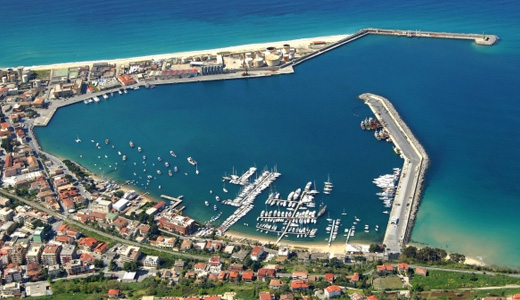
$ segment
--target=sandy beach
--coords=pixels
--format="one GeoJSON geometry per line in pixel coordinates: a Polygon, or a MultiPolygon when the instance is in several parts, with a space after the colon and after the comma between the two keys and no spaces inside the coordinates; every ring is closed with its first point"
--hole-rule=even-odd
{"type": "MultiPolygon", "coordinates": [[[[304,241],[300,242],[289,241],[287,240],[283,240],[279,243],[279,247],[285,245],[290,247],[294,249],[306,249],[311,252],[330,253],[334,253],[338,254],[345,253],[345,243],[342,241],[340,241],[333,243],[329,246],[325,243],[304,241]]],[[[238,241],[241,240],[246,239],[254,243],[259,242],[263,244],[276,242],[276,239],[274,237],[262,236],[256,236],[235,231],[230,230],[226,232],[226,237],[234,239],[238,241]]],[[[363,243],[348,243],[351,244],[361,244],[365,245],[370,243],[363,243]]]]}
{"type": "Polygon", "coordinates": [[[213,49],[204,49],[185,52],[168,53],[126,58],[114,59],[103,59],[91,61],[73,62],[31,66],[25,66],[26,69],[37,70],[59,69],[66,68],[83,66],[101,62],[106,62],[125,65],[131,62],[136,62],[150,60],[159,60],[177,57],[176,58],[213,54],[212,55],[223,52],[242,53],[263,50],[270,46],[280,48],[285,44],[289,44],[293,48],[304,48],[314,41],[320,41],[328,43],[335,42],[350,35],[348,34],[345,35],[336,35],[307,38],[290,40],[259,43],[233,46],[213,49]]]}

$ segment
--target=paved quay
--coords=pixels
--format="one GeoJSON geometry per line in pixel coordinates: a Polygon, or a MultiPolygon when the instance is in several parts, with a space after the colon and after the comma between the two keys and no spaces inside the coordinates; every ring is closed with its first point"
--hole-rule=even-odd
{"type": "Polygon", "coordinates": [[[385,98],[374,94],[366,93],[359,96],[370,108],[377,118],[388,132],[393,143],[400,149],[404,162],[402,169],[401,174],[385,234],[383,244],[386,245],[385,251],[390,257],[399,255],[403,246],[405,246],[409,240],[420,201],[425,172],[429,164],[429,159],[427,153],[408,127],[401,118],[391,103],[385,98]]]}
{"type": "MultiPolygon", "coordinates": [[[[180,78],[161,80],[143,80],[130,86],[119,86],[94,93],[84,94],[62,100],[50,100],[48,109],[37,109],[39,116],[33,122],[32,126],[47,126],[55,113],[59,108],[78,103],[92,98],[96,96],[101,97],[105,94],[116,93],[120,90],[127,89],[129,92],[137,87],[142,88],[148,85],[164,85],[169,84],[192,83],[210,81],[237,79],[257,78],[262,77],[268,77],[276,75],[294,74],[294,70],[291,66],[287,68],[280,68],[276,67],[272,68],[265,68],[261,70],[250,70],[247,76],[242,75],[243,71],[242,69],[227,73],[215,75],[204,75],[187,78],[180,78]]],[[[102,97],[100,101],[105,101],[102,97]]]]}

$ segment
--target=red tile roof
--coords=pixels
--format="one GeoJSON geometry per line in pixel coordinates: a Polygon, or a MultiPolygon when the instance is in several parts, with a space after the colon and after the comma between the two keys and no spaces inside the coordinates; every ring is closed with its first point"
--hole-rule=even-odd
{"type": "Polygon", "coordinates": [[[409,269],[409,265],[407,263],[403,262],[404,263],[399,263],[398,266],[398,270],[403,270],[408,271],[409,269]]]}
{"type": "Polygon", "coordinates": [[[339,286],[335,285],[332,285],[324,289],[329,293],[336,292],[341,292],[341,288],[339,286]]]}
{"type": "Polygon", "coordinates": [[[388,264],[382,264],[384,265],[379,265],[377,266],[377,270],[378,272],[385,271],[393,271],[394,269],[392,265],[388,264]]]}
{"type": "Polygon", "coordinates": [[[244,272],[243,272],[242,276],[242,280],[253,280],[254,276],[254,272],[252,270],[248,270],[244,272]]]}
{"type": "Polygon", "coordinates": [[[308,289],[309,287],[308,282],[305,280],[293,280],[291,283],[291,289],[308,289]]]}
{"type": "Polygon", "coordinates": [[[120,290],[118,289],[109,289],[108,294],[109,295],[118,295],[120,294],[120,290]]]}
{"type": "Polygon", "coordinates": [[[331,282],[335,281],[334,280],[334,274],[332,273],[326,273],[325,276],[325,280],[331,282]]]}

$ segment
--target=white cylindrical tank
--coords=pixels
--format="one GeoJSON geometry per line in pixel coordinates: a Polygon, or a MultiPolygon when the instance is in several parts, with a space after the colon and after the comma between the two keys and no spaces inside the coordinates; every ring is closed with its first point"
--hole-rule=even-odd
{"type": "Polygon", "coordinates": [[[284,44],[283,47],[283,51],[282,49],[283,54],[287,54],[290,50],[290,45],[288,44],[284,44]]]}
{"type": "Polygon", "coordinates": [[[271,55],[266,56],[266,62],[268,66],[275,66],[279,64],[280,62],[280,56],[273,54],[269,54],[271,55]]]}
{"type": "Polygon", "coordinates": [[[255,58],[257,59],[254,59],[253,63],[254,67],[262,67],[264,65],[264,61],[263,58],[259,57],[255,58]]]}
{"type": "Polygon", "coordinates": [[[249,68],[250,67],[253,65],[253,58],[249,57],[248,56],[245,60],[245,62],[249,68]]]}

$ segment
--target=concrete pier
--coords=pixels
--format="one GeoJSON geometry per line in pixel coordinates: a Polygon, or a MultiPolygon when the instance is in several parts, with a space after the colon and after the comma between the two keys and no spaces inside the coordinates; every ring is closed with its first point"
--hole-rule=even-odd
{"type": "Polygon", "coordinates": [[[500,39],[496,35],[456,33],[441,32],[421,31],[390,29],[366,28],[360,30],[353,34],[347,37],[300,58],[298,58],[279,67],[284,68],[290,66],[294,66],[320,55],[354,41],[368,35],[388,35],[395,36],[414,37],[450,39],[455,39],[472,40],[479,45],[490,46],[496,43],[500,39]]]}
{"type": "Polygon", "coordinates": [[[421,196],[423,182],[425,173],[429,164],[429,159],[427,153],[408,127],[401,118],[393,106],[386,98],[368,93],[359,96],[370,108],[386,130],[389,132],[390,137],[395,145],[400,149],[404,161],[390,216],[384,238],[383,244],[386,245],[385,251],[390,257],[397,256],[401,253],[402,248],[409,240],[414,223],[421,196]]]}

